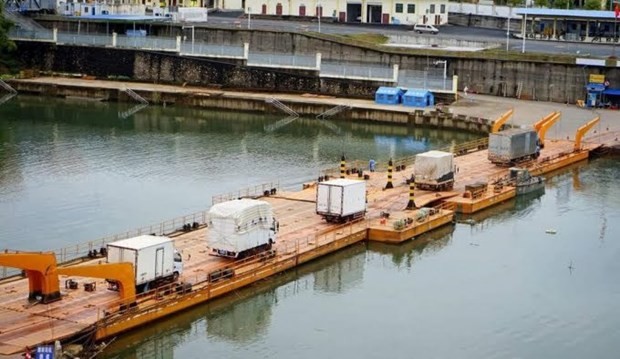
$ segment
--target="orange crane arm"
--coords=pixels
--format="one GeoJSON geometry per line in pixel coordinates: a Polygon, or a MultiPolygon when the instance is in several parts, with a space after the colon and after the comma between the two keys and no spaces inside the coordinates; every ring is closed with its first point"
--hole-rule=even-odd
{"type": "Polygon", "coordinates": [[[584,125],[581,126],[576,132],[574,147],[574,151],[580,151],[581,149],[581,141],[584,135],[594,126],[600,121],[600,117],[596,117],[584,125]]]}
{"type": "Polygon", "coordinates": [[[497,120],[495,120],[492,126],[491,133],[495,133],[499,131],[502,125],[509,120],[512,115],[513,115],[514,109],[510,109],[505,113],[500,116],[497,120]]]}
{"type": "Polygon", "coordinates": [[[9,253],[0,253],[0,266],[3,266],[21,269],[25,271],[29,282],[29,295],[28,299],[35,302],[39,296],[42,303],[49,303],[61,299],[58,280],[56,258],[54,252],[39,253],[27,252],[9,253]]]}
{"type": "Polygon", "coordinates": [[[129,304],[135,301],[136,292],[135,289],[135,275],[132,263],[106,263],[104,264],[87,265],[64,267],[58,268],[58,274],[62,275],[98,278],[114,280],[118,283],[122,304],[129,304]]]}
{"type": "Polygon", "coordinates": [[[535,132],[539,132],[543,126],[547,121],[549,121],[557,115],[561,114],[560,113],[556,111],[554,111],[547,115],[542,118],[534,124],[533,128],[537,131],[535,132]]]}
{"type": "Polygon", "coordinates": [[[549,119],[544,123],[543,123],[541,127],[538,131],[538,135],[541,146],[541,147],[544,146],[544,142],[546,133],[561,117],[561,113],[557,112],[556,112],[554,116],[549,119]]]}

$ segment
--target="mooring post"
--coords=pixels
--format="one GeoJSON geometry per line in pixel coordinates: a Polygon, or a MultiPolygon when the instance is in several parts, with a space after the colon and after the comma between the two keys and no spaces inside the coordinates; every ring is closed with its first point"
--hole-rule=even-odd
{"type": "Polygon", "coordinates": [[[406,209],[412,210],[416,208],[414,200],[414,193],[415,183],[412,179],[409,183],[409,201],[407,205],[406,209]]]}
{"type": "Polygon", "coordinates": [[[387,183],[385,187],[385,189],[389,189],[393,188],[392,178],[393,166],[393,162],[391,158],[390,159],[388,163],[387,176],[387,183]]]}

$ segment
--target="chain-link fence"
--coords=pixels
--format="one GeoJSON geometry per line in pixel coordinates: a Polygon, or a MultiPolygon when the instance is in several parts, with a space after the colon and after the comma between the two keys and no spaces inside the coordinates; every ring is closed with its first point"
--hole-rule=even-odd
{"type": "Polygon", "coordinates": [[[394,70],[391,66],[367,64],[368,63],[361,64],[349,62],[323,61],[321,65],[321,77],[359,78],[362,79],[367,79],[381,81],[394,81],[394,70]]]}

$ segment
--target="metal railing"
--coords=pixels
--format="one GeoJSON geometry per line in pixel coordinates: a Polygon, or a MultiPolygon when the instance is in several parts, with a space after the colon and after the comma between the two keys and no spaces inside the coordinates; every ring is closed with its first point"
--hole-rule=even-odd
{"type": "Polygon", "coordinates": [[[167,51],[177,52],[177,41],[175,38],[157,37],[150,36],[146,37],[130,36],[117,36],[116,41],[116,47],[137,49],[144,50],[167,51]]]}
{"type": "MultiPolygon", "coordinates": [[[[453,153],[456,156],[458,156],[488,148],[488,137],[478,139],[459,144],[452,144],[435,150],[453,153]]],[[[403,170],[414,165],[416,155],[412,155],[397,159],[392,161],[393,165],[393,170],[396,172],[403,170]]],[[[346,161],[346,169],[368,169],[368,161],[356,160],[346,161]]],[[[320,174],[336,178],[340,175],[340,166],[324,169],[320,174]]],[[[388,165],[386,161],[376,164],[375,171],[380,172],[386,172],[388,165]]]]}
{"type": "Polygon", "coordinates": [[[113,46],[113,39],[111,36],[101,35],[89,35],[87,36],[78,34],[62,33],[58,33],[57,38],[57,44],[66,44],[82,46],[91,46],[104,47],[113,46]]]}
{"type": "Polygon", "coordinates": [[[268,190],[270,195],[276,193],[280,190],[280,186],[279,182],[270,182],[250,187],[233,192],[231,192],[224,194],[216,195],[212,197],[212,205],[223,202],[236,199],[243,198],[248,198],[264,196],[268,190]]]}
{"type": "Polygon", "coordinates": [[[267,103],[273,104],[273,105],[291,116],[294,116],[299,117],[298,113],[293,110],[278,100],[274,98],[269,98],[264,101],[267,103]]]}
{"type": "MultiPolygon", "coordinates": [[[[79,244],[61,248],[52,251],[56,254],[57,262],[61,264],[87,257],[89,251],[98,250],[103,247],[108,243],[137,236],[153,234],[170,236],[182,231],[184,225],[196,223],[202,225],[206,222],[207,210],[175,218],[156,224],[139,228],[122,233],[79,244]]],[[[19,274],[22,271],[11,268],[0,267],[0,279],[19,274]]]]}
{"type": "Polygon", "coordinates": [[[245,58],[245,53],[244,45],[218,45],[208,44],[200,42],[196,43],[191,43],[185,42],[181,44],[181,54],[187,56],[213,56],[231,58],[245,58]]]}
{"type": "Polygon", "coordinates": [[[17,94],[17,91],[12,87],[1,79],[0,80],[0,88],[4,89],[5,90],[11,94],[17,94]]]}
{"type": "Polygon", "coordinates": [[[292,55],[286,54],[264,53],[250,53],[247,61],[249,66],[259,66],[282,67],[310,69],[317,69],[317,57],[314,55],[292,55]]]}
{"type": "Polygon", "coordinates": [[[316,116],[317,119],[325,119],[329,117],[333,116],[339,113],[352,108],[351,106],[347,105],[338,105],[316,116]]]}
{"type": "Polygon", "coordinates": [[[320,76],[325,77],[353,78],[362,79],[366,79],[378,81],[387,81],[391,82],[394,81],[394,69],[392,66],[388,66],[376,64],[359,64],[347,62],[336,62],[323,60],[321,65],[320,76]]]}
{"type": "Polygon", "coordinates": [[[127,88],[123,91],[126,93],[132,98],[141,104],[148,105],[149,103],[146,99],[141,96],[131,89],[129,88],[127,88]]]}

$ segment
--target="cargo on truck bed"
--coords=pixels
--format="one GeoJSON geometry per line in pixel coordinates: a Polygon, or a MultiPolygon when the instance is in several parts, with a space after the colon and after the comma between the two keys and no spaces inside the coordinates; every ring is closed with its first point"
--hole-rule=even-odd
{"type": "Polygon", "coordinates": [[[538,135],[534,129],[526,129],[516,128],[489,134],[488,159],[495,164],[505,166],[511,166],[517,163],[537,158],[539,155],[540,149],[538,135]]]}
{"type": "Polygon", "coordinates": [[[270,249],[275,242],[279,226],[273,215],[271,204],[264,201],[244,198],[220,203],[213,205],[208,213],[208,224],[207,245],[210,250],[210,254],[225,257],[238,259],[265,251],[270,249]]]}
{"type": "Polygon", "coordinates": [[[366,210],[366,181],[347,179],[337,179],[318,183],[316,198],[316,213],[322,216],[328,222],[346,222],[364,217],[366,210]]]}
{"type": "Polygon", "coordinates": [[[423,153],[417,154],[415,159],[414,168],[414,179],[416,188],[424,190],[429,190],[433,191],[440,190],[449,190],[453,188],[454,180],[454,175],[453,154],[448,152],[438,151],[434,150],[423,153]]]}

